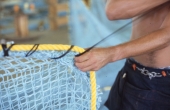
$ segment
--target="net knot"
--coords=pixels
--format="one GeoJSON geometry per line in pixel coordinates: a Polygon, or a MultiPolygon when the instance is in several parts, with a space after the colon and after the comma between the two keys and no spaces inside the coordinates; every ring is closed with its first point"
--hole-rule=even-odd
{"type": "Polygon", "coordinates": [[[9,53],[8,53],[10,49],[11,49],[14,44],[13,44],[8,47],[7,48],[7,44],[1,44],[4,54],[4,58],[5,56],[9,56],[9,53]]]}

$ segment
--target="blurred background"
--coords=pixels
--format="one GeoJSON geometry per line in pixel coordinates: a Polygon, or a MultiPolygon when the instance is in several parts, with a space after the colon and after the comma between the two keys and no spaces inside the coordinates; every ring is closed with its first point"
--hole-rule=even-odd
{"type": "Polygon", "coordinates": [[[69,22],[68,15],[69,10],[68,5],[68,1],[64,0],[0,0],[0,37],[1,41],[13,41],[16,43],[20,43],[24,44],[30,43],[28,44],[42,43],[46,43],[44,44],[51,43],[49,44],[54,43],[69,44],[68,33],[69,35],[68,28],[68,20],[69,22]]]}
{"type": "MultiPolygon", "coordinates": [[[[0,0],[0,43],[6,43],[29,44],[61,44],[74,45],[79,46],[83,48],[87,48],[93,45],[101,40],[111,33],[112,33],[118,29],[131,21],[131,19],[110,21],[107,18],[105,12],[105,0],[0,0]]],[[[111,87],[114,81],[118,71],[121,69],[124,63],[124,59],[107,65],[100,70],[96,72],[97,83],[100,87],[100,89],[103,93],[101,96],[102,101],[100,106],[100,110],[107,110],[103,105],[107,98],[111,87]]],[[[130,24],[117,32],[107,39],[101,43],[96,47],[105,47],[112,46],[128,41],[131,35],[131,24],[130,24]]]]}

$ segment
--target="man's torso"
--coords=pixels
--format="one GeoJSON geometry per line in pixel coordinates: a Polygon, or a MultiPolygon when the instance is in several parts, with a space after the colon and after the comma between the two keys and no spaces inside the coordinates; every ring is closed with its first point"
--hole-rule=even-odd
{"type": "MultiPolygon", "coordinates": [[[[167,15],[170,14],[169,12],[170,10],[170,2],[169,2],[153,9],[146,13],[136,20],[133,24],[133,30],[131,39],[135,39],[146,35],[155,31],[159,30],[167,15]]],[[[156,51],[134,57],[132,57],[140,63],[146,66],[151,67],[160,68],[170,66],[170,45],[166,47],[156,51]]]]}

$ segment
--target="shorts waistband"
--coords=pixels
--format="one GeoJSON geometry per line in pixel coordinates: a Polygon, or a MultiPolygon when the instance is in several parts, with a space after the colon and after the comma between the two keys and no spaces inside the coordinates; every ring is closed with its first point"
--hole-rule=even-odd
{"type": "Polygon", "coordinates": [[[126,64],[126,66],[130,67],[133,71],[135,71],[139,72],[144,75],[147,76],[149,76],[150,80],[151,79],[155,77],[165,77],[169,76],[170,78],[170,69],[160,69],[149,67],[144,66],[135,61],[136,60],[131,59],[127,59],[126,64]]]}

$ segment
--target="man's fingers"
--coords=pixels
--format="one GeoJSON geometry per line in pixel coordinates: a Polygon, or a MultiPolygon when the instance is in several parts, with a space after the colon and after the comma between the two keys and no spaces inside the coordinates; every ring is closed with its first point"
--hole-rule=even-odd
{"type": "Polygon", "coordinates": [[[79,68],[80,70],[85,72],[88,71],[92,71],[96,69],[94,69],[95,67],[92,63],[91,65],[81,68],[79,68]]]}
{"type": "Polygon", "coordinates": [[[90,60],[87,60],[83,62],[75,62],[75,65],[80,69],[82,69],[89,66],[93,65],[95,62],[94,61],[89,59],[90,60]]]}
{"type": "Polygon", "coordinates": [[[85,72],[88,71],[96,71],[100,69],[95,65],[93,64],[91,65],[81,69],[80,70],[85,72]]]}
{"type": "Polygon", "coordinates": [[[93,70],[93,66],[89,66],[87,67],[86,67],[82,69],[79,69],[84,72],[91,71],[93,70]]]}
{"type": "Polygon", "coordinates": [[[87,53],[81,56],[77,57],[74,58],[75,62],[79,63],[84,62],[90,59],[89,56],[89,54],[87,53]]]}
{"type": "Polygon", "coordinates": [[[74,61],[75,59],[75,62],[80,63],[87,61],[89,58],[85,56],[81,56],[79,57],[75,57],[74,61]]]}

